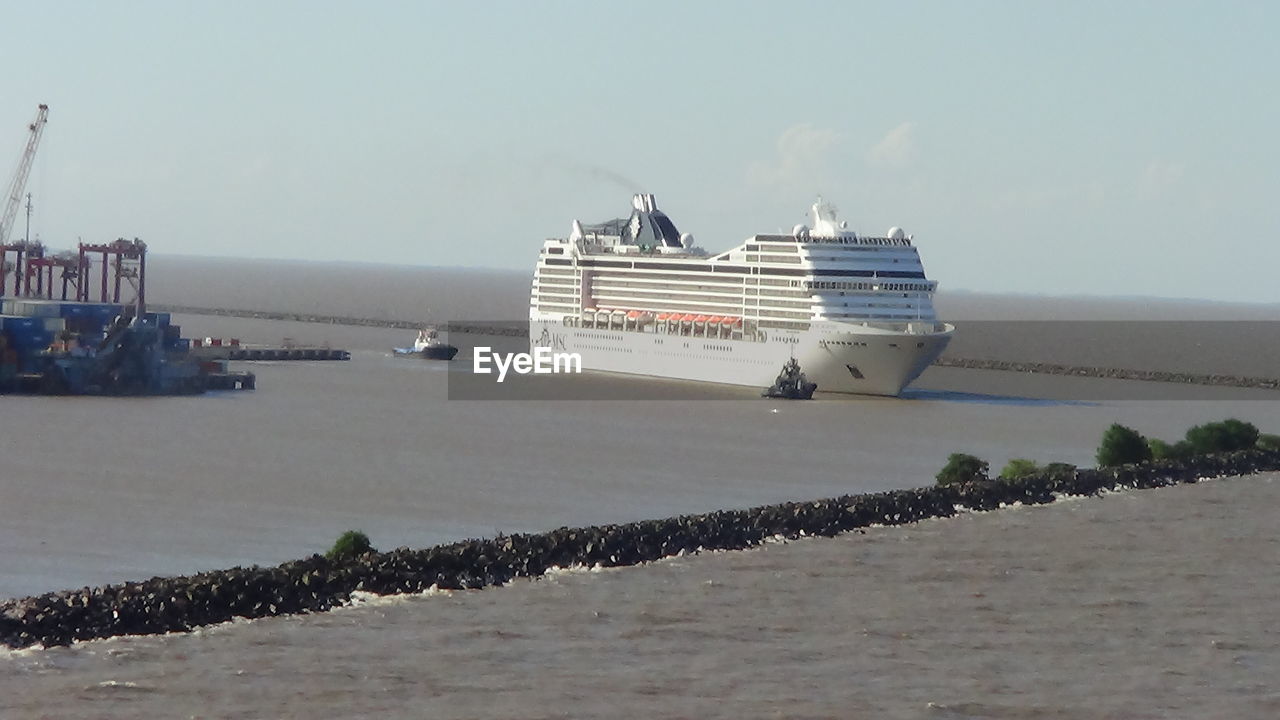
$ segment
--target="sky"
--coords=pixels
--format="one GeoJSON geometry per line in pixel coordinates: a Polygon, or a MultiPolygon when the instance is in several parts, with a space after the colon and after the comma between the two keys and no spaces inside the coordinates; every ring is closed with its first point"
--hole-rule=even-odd
{"type": "MultiPolygon", "coordinates": [[[[531,270],[543,238],[568,235],[572,219],[595,222],[628,214],[632,192],[651,192],[676,225],[713,253],[801,222],[818,193],[836,205],[853,230],[880,235],[896,224],[915,236],[928,274],[946,289],[1025,293],[1146,296],[1280,303],[1280,92],[1279,3],[1143,1],[647,2],[285,2],[75,2],[5,3],[0,92],[0,161],[6,187],[40,102],[51,108],[27,190],[32,193],[31,232],[51,248],[138,236],[156,253],[531,270]]],[[[12,235],[27,231],[22,212],[12,235]]]]}

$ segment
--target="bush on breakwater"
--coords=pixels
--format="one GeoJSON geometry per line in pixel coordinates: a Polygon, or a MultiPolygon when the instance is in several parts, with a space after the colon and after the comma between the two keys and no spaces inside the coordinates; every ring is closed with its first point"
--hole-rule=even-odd
{"type": "Polygon", "coordinates": [[[325,555],[326,559],[333,561],[341,561],[350,559],[369,552],[376,552],[368,537],[362,530],[350,530],[343,533],[325,555]]]}
{"type": "Polygon", "coordinates": [[[774,537],[830,536],[874,525],[895,525],[954,515],[962,510],[985,511],[1016,503],[1037,504],[1052,502],[1057,495],[1092,495],[1106,490],[1155,488],[1223,476],[1238,476],[1280,469],[1280,451],[1252,449],[1228,453],[1105,468],[1041,473],[1009,480],[995,479],[681,516],[673,518],[469,540],[418,550],[406,548],[333,560],[317,555],[271,567],[239,568],[58,592],[0,602],[0,642],[11,647],[48,646],[121,635],[177,632],[230,620],[329,610],[348,602],[356,591],[385,595],[438,589],[474,589],[503,584],[520,577],[538,577],[553,567],[633,565],[691,552],[750,548],[774,537]]]}

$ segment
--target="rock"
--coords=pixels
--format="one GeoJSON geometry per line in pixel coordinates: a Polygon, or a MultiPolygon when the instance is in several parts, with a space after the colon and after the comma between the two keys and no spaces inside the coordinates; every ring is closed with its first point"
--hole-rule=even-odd
{"type": "Polygon", "coordinates": [[[1046,473],[1009,481],[993,480],[868,494],[597,527],[556,529],[545,533],[463,541],[416,551],[404,547],[387,553],[370,553],[336,564],[317,554],[272,568],[236,568],[193,575],[58,592],[0,602],[0,642],[13,648],[64,645],[74,641],[122,635],[172,632],[222,622],[237,616],[253,618],[284,614],[325,611],[348,602],[353,591],[362,590],[385,594],[421,591],[433,585],[442,589],[474,589],[505,584],[518,577],[538,577],[554,566],[631,565],[704,549],[744,549],[774,537],[830,536],[876,524],[892,525],[954,515],[957,507],[983,511],[1014,503],[1037,504],[1051,502],[1056,494],[1093,495],[1104,489],[1155,488],[1215,476],[1240,475],[1280,469],[1280,452],[1247,450],[1179,461],[1168,460],[1121,467],[1046,473]]]}

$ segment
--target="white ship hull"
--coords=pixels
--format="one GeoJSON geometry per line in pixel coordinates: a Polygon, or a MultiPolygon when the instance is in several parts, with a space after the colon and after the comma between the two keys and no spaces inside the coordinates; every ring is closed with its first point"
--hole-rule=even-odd
{"type": "Polygon", "coordinates": [[[922,332],[893,331],[838,322],[816,323],[807,331],[775,330],[764,340],[703,337],[664,333],[570,327],[553,319],[533,319],[530,323],[530,347],[581,354],[583,369],[638,375],[758,387],[770,386],[788,359],[795,357],[809,380],[817,383],[819,392],[832,392],[896,396],[943,352],[952,335],[951,325],[938,332],[934,323],[921,323],[922,332]]]}
{"type": "Polygon", "coordinates": [[[858,235],[837,219],[834,207],[820,200],[812,206],[814,226],[796,225],[790,234],[759,234],[716,256],[696,246],[690,234],[681,234],[649,194],[634,195],[631,216],[586,226],[575,219],[570,237],[546,239],[535,267],[530,299],[530,348],[580,354],[583,369],[766,388],[792,358],[820,392],[896,395],[944,351],[954,327],[937,322],[932,300],[937,284],[928,279],[911,236],[895,226],[884,236],[858,235]]]}

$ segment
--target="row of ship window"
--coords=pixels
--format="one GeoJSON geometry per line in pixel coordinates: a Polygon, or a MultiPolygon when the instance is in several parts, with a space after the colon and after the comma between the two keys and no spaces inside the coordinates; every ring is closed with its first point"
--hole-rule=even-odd
{"type": "MultiPolygon", "coordinates": [[[[713,265],[707,268],[700,268],[662,263],[650,263],[635,261],[608,261],[584,260],[579,262],[579,267],[597,268],[640,269],[665,270],[683,274],[696,273],[722,273],[745,274],[768,276],[832,276],[926,278],[922,271],[847,270],[843,269],[771,268],[713,265]]],[[[547,258],[544,263],[551,265],[573,265],[571,259],[547,258]]]]}
{"type": "MultiPolygon", "coordinates": [[[[884,252],[880,247],[849,247],[833,246],[820,249],[814,249],[809,252],[808,259],[813,260],[851,260],[850,254],[857,253],[864,255],[868,253],[876,254],[884,252]],[[823,257],[814,255],[813,252],[837,252],[836,255],[823,257]]],[[[776,253],[790,254],[791,258],[800,252],[796,246],[749,244],[744,245],[744,251],[748,253],[766,253],[758,256],[762,259],[769,257],[784,257],[776,253]],[[775,255],[765,255],[771,253],[775,255]]],[[[862,257],[867,261],[883,261],[889,258],[862,257]]],[[[919,256],[913,247],[908,254],[914,256],[919,256]]],[[[754,255],[747,255],[748,262],[753,259],[754,255]]],[[[730,254],[726,255],[716,259],[727,259],[730,254]]],[[[786,263],[791,260],[778,260],[786,263]]],[[[899,259],[894,259],[895,263],[899,259]]]]}
{"type": "Polygon", "coordinates": [[[745,298],[740,297],[718,298],[711,296],[682,295],[659,293],[646,294],[641,297],[631,293],[623,294],[610,293],[606,290],[600,290],[592,294],[597,301],[612,300],[619,304],[625,304],[639,302],[664,302],[685,304],[689,303],[732,309],[741,307],[744,303],[749,306],[756,306],[760,305],[784,307],[807,308],[813,303],[807,296],[800,299],[787,299],[752,296],[745,298]]]}
{"type": "Polygon", "coordinates": [[[758,321],[758,326],[762,328],[786,329],[803,330],[808,330],[811,325],[807,322],[775,321],[762,320],[758,321]]]}
{"type": "Polygon", "coordinates": [[[799,287],[798,283],[794,282],[777,285],[756,286],[736,284],[728,285],[676,284],[656,282],[650,283],[599,277],[592,285],[593,290],[632,290],[639,292],[671,291],[685,294],[696,293],[715,293],[735,297],[741,295],[744,291],[748,294],[756,294],[761,292],[760,287],[764,287],[766,292],[773,292],[786,295],[801,296],[786,290],[771,290],[775,287],[799,287]]]}
{"type": "MultiPolygon", "coordinates": [[[[669,282],[686,286],[692,282],[701,282],[714,283],[714,286],[729,289],[759,285],[781,286],[796,285],[798,281],[755,276],[749,277],[719,277],[700,274],[671,276],[651,273],[642,273],[611,270],[603,272],[596,271],[595,282],[615,282],[619,280],[630,280],[649,283],[669,282]]],[[[790,273],[790,269],[780,269],[790,273]]],[[[550,270],[544,269],[544,273],[550,270]]]]}
{"type": "MultiPolygon", "coordinates": [[[[673,284],[656,279],[632,278],[625,280],[616,280],[612,278],[599,278],[593,286],[598,289],[633,289],[640,292],[650,292],[656,290],[669,290],[692,293],[701,292],[718,292],[736,294],[742,290],[742,286],[736,283],[711,285],[701,284],[673,284]]],[[[882,291],[932,292],[935,286],[931,283],[873,283],[867,282],[758,280],[760,285],[769,287],[786,286],[811,289],[882,291]]],[[[556,279],[549,282],[543,281],[543,285],[576,290],[577,283],[568,279],[556,279]]],[[[750,285],[746,285],[746,293],[751,294],[757,291],[750,285]]],[[[780,291],[782,293],[797,297],[803,294],[780,291]]]]}
{"type": "Polygon", "coordinates": [[[887,246],[910,246],[910,241],[906,239],[895,239],[884,237],[857,237],[853,238],[841,237],[833,238],[810,236],[798,241],[794,236],[784,235],[760,235],[755,237],[756,241],[792,243],[801,242],[807,244],[854,245],[887,246]]]}
{"type": "Polygon", "coordinates": [[[772,291],[771,288],[792,287],[790,288],[809,287],[809,285],[797,280],[779,280],[751,278],[745,285],[740,283],[712,284],[672,283],[665,278],[646,279],[627,276],[596,277],[591,286],[595,289],[612,288],[632,288],[643,291],[656,290],[669,290],[688,293],[697,292],[716,292],[734,295],[744,291],[749,294],[765,291],[778,292],[785,294],[792,294],[787,291],[772,291]]]}
{"type": "Polygon", "coordinates": [[[807,281],[803,281],[802,286],[807,288],[820,289],[851,290],[873,290],[930,292],[933,288],[932,284],[905,283],[882,283],[876,284],[864,282],[807,281]]]}
{"type": "Polygon", "coordinates": [[[745,261],[749,263],[756,262],[768,262],[797,264],[801,262],[801,258],[796,256],[772,255],[768,254],[746,254],[745,261]]]}

